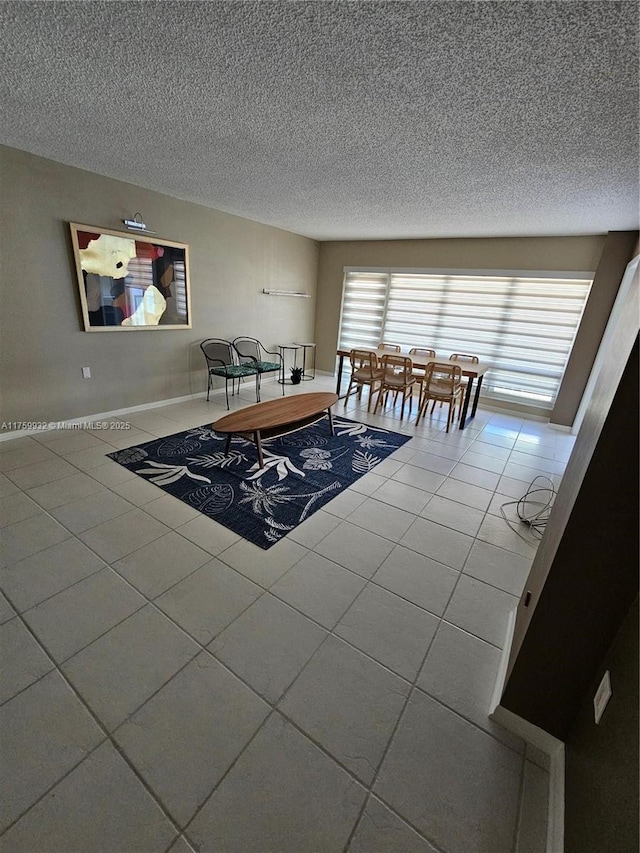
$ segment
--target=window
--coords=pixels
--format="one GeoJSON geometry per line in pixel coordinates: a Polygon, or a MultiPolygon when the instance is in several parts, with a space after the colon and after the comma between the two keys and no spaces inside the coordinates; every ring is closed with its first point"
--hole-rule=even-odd
{"type": "Polygon", "coordinates": [[[473,354],[492,366],[483,383],[483,395],[506,401],[519,401],[549,409],[554,403],[590,288],[592,278],[586,274],[525,273],[462,273],[347,270],[345,274],[339,348],[374,347],[382,340],[409,348],[413,346],[434,349],[443,359],[455,352],[473,354]]]}

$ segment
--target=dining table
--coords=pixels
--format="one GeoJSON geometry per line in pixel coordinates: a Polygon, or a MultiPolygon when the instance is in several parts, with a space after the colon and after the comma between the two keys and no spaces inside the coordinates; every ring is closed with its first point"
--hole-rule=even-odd
{"type": "MultiPolygon", "coordinates": [[[[429,363],[434,363],[456,365],[461,368],[462,376],[467,378],[467,382],[462,411],[459,423],[459,429],[463,430],[469,421],[475,416],[484,375],[491,368],[491,364],[473,362],[439,357],[429,358],[415,354],[411,354],[403,349],[400,353],[394,354],[405,356],[411,359],[414,367],[423,371],[429,363]],[[472,392],[475,384],[475,393],[472,392]],[[473,393],[473,402],[470,401],[473,393]]],[[[337,353],[339,360],[337,377],[336,394],[340,397],[344,359],[349,357],[351,350],[338,348],[337,353]]],[[[382,348],[370,349],[366,347],[360,347],[356,349],[369,351],[376,354],[379,360],[385,355],[393,354],[388,349],[382,348]]]]}

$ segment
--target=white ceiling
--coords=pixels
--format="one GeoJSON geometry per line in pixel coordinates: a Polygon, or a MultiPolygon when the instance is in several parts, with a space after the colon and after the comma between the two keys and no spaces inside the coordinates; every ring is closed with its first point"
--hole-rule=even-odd
{"type": "Polygon", "coordinates": [[[0,2],[1,143],[38,155],[319,239],[581,234],[638,228],[638,4],[632,2],[335,2],[147,2],[0,2]]]}

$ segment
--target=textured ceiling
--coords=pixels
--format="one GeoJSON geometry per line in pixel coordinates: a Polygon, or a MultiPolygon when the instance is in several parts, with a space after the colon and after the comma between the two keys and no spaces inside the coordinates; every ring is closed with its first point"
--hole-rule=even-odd
{"type": "Polygon", "coordinates": [[[582,234],[634,228],[638,225],[638,5],[634,2],[405,2],[145,2],[0,2],[1,143],[62,162],[319,239],[582,234]]]}

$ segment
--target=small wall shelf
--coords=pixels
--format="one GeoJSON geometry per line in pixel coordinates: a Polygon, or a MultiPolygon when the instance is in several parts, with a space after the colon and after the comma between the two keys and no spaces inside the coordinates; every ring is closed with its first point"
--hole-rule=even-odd
{"type": "Polygon", "coordinates": [[[262,292],[267,295],[276,296],[286,296],[306,298],[310,298],[310,294],[298,291],[276,290],[268,290],[263,288],[262,292]]]}

